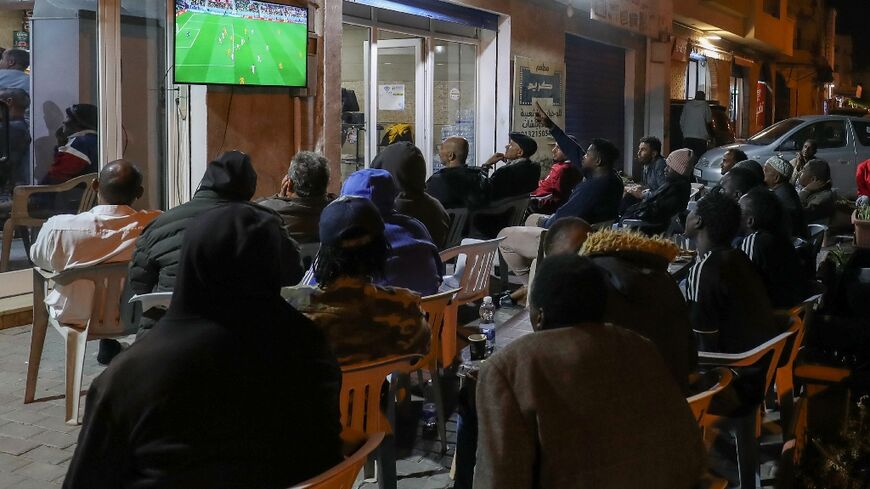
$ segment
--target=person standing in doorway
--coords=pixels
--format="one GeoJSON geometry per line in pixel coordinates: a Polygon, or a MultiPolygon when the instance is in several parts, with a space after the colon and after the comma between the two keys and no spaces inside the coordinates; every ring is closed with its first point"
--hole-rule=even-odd
{"type": "Polygon", "coordinates": [[[710,126],[712,122],[712,113],[706,98],[705,92],[700,90],[696,92],[695,99],[687,102],[684,106],[680,119],[680,127],[683,135],[684,147],[694,150],[695,162],[707,149],[707,141],[710,136],[710,126]]]}

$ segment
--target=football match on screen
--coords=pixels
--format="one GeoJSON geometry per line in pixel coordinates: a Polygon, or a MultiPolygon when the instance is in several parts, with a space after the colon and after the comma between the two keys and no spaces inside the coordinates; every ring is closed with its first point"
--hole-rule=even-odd
{"type": "Polygon", "coordinates": [[[247,0],[176,0],[175,83],[305,87],[307,78],[307,10],[299,7],[247,0]]]}

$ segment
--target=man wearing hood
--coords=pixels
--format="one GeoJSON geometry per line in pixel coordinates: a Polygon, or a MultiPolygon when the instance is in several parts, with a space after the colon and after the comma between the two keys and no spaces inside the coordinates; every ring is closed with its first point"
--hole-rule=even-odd
{"type": "Polygon", "coordinates": [[[410,142],[397,142],[381,150],[371,164],[371,168],[386,170],[391,174],[400,192],[395,199],[395,209],[400,213],[417,219],[426,227],[434,243],[441,250],[445,243],[450,224],[449,216],[440,202],[426,193],[426,163],[421,151],[410,142]]]}
{"type": "Polygon", "coordinates": [[[529,160],[537,151],[537,143],[531,138],[519,132],[511,132],[509,136],[509,143],[505,146],[505,153],[496,153],[482,165],[484,171],[488,171],[501,161],[506,161],[507,164],[496,170],[489,179],[491,191],[490,198],[493,201],[530,193],[537,188],[541,172],[540,165],[529,160]]]}
{"type": "MultiPolygon", "coordinates": [[[[128,326],[138,324],[140,334],[149,329],[164,313],[157,309],[144,311],[140,320],[133,307],[125,301],[135,294],[174,291],[181,248],[186,230],[201,213],[231,202],[245,202],[250,200],[256,190],[257,176],[248,156],[240,151],[231,151],[223,154],[216,160],[208,164],[198,189],[191,200],[166,212],[152,222],[143,232],[136,244],[122,301],[122,318],[128,326]]],[[[303,273],[297,245],[284,230],[280,244],[281,254],[281,285],[297,284],[303,273]]],[[[267,211],[280,223],[282,219],[273,211],[267,211]]]]}
{"type": "Polygon", "coordinates": [[[378,169],[364,169],[351,174],[343,184],[340,194],[367,198],[375,204],[385,223],[385,233],[391,249],[384,276],[375,284],[407,288],[424,296],[437,293],[443,273],[443,265],[430,235],[424,226],[417,219],[398,213],[395,208],[396,189],[393,178],[388,171],[378,169]]]}

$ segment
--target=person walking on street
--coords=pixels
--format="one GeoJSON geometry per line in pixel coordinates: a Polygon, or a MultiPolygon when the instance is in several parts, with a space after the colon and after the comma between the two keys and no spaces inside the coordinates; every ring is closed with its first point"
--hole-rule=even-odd
{"type": "Polygon", "coordinates": [[[696,92],[695,99],[687,102],[684,106],[680,119],[680,127],[683,135],[684,147],[692,149],[695,155],[695,163],[707,149],[707,141],[710,136],[710,126],[712,123],[712,113],[706,98],[705,92],[700,90],[696,92]]]}

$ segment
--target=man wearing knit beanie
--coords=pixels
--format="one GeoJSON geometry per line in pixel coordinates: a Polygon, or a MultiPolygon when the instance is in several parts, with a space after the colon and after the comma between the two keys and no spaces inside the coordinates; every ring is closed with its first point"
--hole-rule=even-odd
{"type": "Polygon", "coordinates": [[[763,168],[764,174],[764,182],[773,192],[781,202],[787,219],[787,226],[791,236],[804,238],[808,237],[806,223],[803,213],[803,208],[796,190],[790,183],[793,168],[789,162],[778,156],[773,156],[766,161],[763,168]]]}
{"type": "Polygon", "coordinates": [[[665,184],[654,191],[646,193],[642,201],[629,207],[622,215],[620,219],[635,219],[643,222],[639,229],[648,234],[656,234],[666,231],[673,217],[686,209],[691,191],[690,177],[693,169],[694,153],[691,149],[686,148],[673,151],[666,159],[665,184]]]}
{"type": "Polygon", "coordinates": [[[691,149],[685,148],[676,150],[670,153],[666,160],[667,167],[671,170],[682,176],[687,176],[691,174],[693,167],[692,162],[693,164],[694,153],[691,149]]]}

